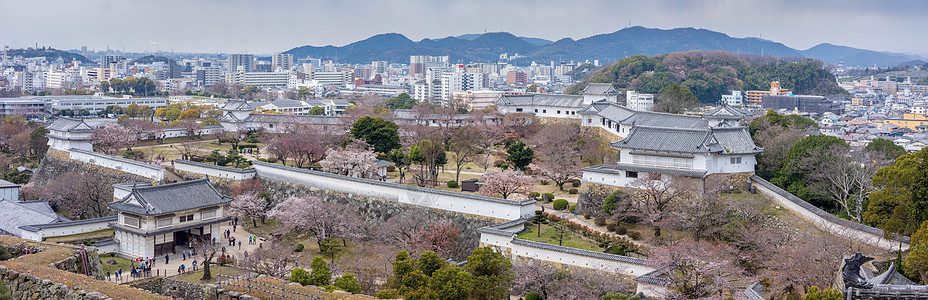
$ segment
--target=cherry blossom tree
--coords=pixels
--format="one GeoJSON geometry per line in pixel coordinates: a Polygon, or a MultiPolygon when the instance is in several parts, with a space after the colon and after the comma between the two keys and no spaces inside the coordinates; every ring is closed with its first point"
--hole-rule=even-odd
{"type": "Polygon", "coordinates": [[[354,239],[360,237],[358,228],[363,225],[363,221],[359,214],[348,205],[328,202],[317,196],[308,196],[304,197],[290,197],[278,204],[268,213],[268,217],[273,218],[293,230],[303,230],[314,235],[320,249],[324,249],[323,241],[329,238],[354,239]]]}
{"type": "Polygon", "coordinates": [[[431,251],[435,252],[443,257],[449,257],[450,252],[454,250],[461,231],[454,224],[449,221],[432,222],[425,228],[419,231],[417,238],[412,240],[414,246],[421,251],[431,251]]]}
{"type": "Polygon", "coordinates": [[[304,137],[296,135],[286,135],[273,139],[269,145],[269,152],[279,159],[285,164],[287,158],[291,159],[296,167],[301,168],[308,163],[312,165],[320,161],[325,156],[325,149],[321,147],[304,137]]]}
{"type": "Polygon", "coordinates": [[[283,277],[290,272],[289,266],[298,260],[299,255],[295,254],[293,246],[289,242],[281,240],[273,240],[263,245],[263,247],[256,249],[241,259],[241,265],[259,274],[268,275],[274,277],[283,277]]]}
{"type": "Polygon", "coordinates": [[[67,210],[71,218],[81,219],[94,218],[106,216],[112,213],[106,204],[112,200],[111,186],[106,182],[71,170],[70,172],[63,174],[56,179],[45,186],[43,196],[62,209],[67,210]]]}
{"type": "Polygon", "coordinates": [[[666,245],[653,250],[649,258],[652,265],[658,268],[670,267],[668,274],[671,280],[670,293],[666,298],[675,299],[696,299],[712,297],[720,297],[725,290],[732,291],[734,285],[730,278],[737,278],[750,280],[750,274],[743,269],[739,263],[741,259],[738,255],[738,251],[733,247],[722,244],[685,239],[670,242],[666,245]]]}
{"type": "Polygon", "coordinates": [[[92,142],[94,146],[97,146],[97,149],[106,154],[110,155],[114,154],[123,148],[131,149],[138,142],[138,138],[133,132],[126,128],[115,123],[108,123],[95,129],[92,135],[92,142]]]}
{"type": "Polygon", "coordinates": [[[563,191],[563,184],[572,179],[580,176],[580,158],[577,154],[580,129],[579,125],[571,123],[554,123],[546,125],[534,135],[531,141],[534,145],[534,149],[539,149],[540,154],[540,159],[535,163],[538,167],[539,175],[553,182],[563,191]]]}
{"type": "Polygon", "coordinates": [[[363,178],[373,178],[377,173],[376,165],[377,159],[376,154],[371,150],[356,146],[349,146],[343,149],[330,149],[326,151],[326,158],[319,162],[324,171],[349,176],[363,178]]]}
{"type": "Polygon", "coordinates": [[[479,181],[483,183],[479,189],[479,193],[489,196],[499,196],[504,199],[508,199],[512,194],[525,194],[529,192],[529,188],[533,185],[534,181],[530,176],[525,176],[522,172],[516,171],[508,171],[506,172],[502,172],[483,175],[479,181]]]}
{"type": "Polygon", "coordinates": [[[229,205],[229,209],[232,214],[239,217],[247,217],[252,218],[253,226],[257,228],[257,219],[264,216],[267,211],[267,202],[263,197],[259,197],[257,193],[253,192],[249,192],[241,194],[234,197],[233,201],[229,205]]]}
{"type": "MultiPolygon", "coordinates": [[[[635,188],[634,197],[628,197],[632,202],[630,213],[635,215],[649,225],[654,226],[654,233],[655,237],[660,237],[661,233],[660,224],[669,216],[669,212],[676,201],[680,201],[685,199],[689,200],[692,196],[691,190],[693,183],[679,177],[673,179],[665,178],[660,174],[653,174],[653,177],[642,177],[635,180],[630,185],[635,188]]],[[[651,176],[651,174],[642,176],[651,176]]]]}
{"type": "Polygon", "coordinates": [[[607,293],[624,294],[634,294],[636,285],[630,280],[608,273],[579,268],[563,271],[551,265],[541,263],[535,260],[529,260],[517,265],[513,269],[515,276],[513,282],[513,294],[525,294],[531,292],[536,292],[544,299],[602,299],[607,293]]]}

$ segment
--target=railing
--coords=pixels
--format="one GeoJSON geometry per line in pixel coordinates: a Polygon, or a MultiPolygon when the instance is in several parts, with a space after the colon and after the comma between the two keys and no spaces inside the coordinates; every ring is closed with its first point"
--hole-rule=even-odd
{"type": "Polygon", "coordinates": [[[195,268],[192,267],[186,268],[182,271],[179,269],[158,269],[154,268],[150,269],[143,269],[139,272],[133,273],[129,270],[123,270],[123,273],[119,277],[111,273],[106,276],[104,280],[119,283],[125,283],[148,278],[159,277],[169,277],[179,275],[189,274],[197,272],[202,269],[199,265],[195,268]]]}
{"type": "Polygon", "coordinates": [[[234,291],[246,294],[250,296],[266,300],[288,299],[307,300],[322,300],[322,295],[320,291],[306,291],[305,289],[292,286],[283,281],[277,282],[270,282],[260,281],[253,278],[240,278],[220,274],[216,276],[220,287],[230,291],[234,291]]]}

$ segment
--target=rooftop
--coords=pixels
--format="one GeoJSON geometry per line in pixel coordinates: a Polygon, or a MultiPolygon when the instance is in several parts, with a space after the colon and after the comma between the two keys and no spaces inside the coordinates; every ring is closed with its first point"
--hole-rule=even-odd
{"type": "Polygon", "coordinates": [[[208,179],[202,179],[169,184],[134,188],[124,199],[107,204],[111,208],[118,211],[144,215],[157,215],[226,204],[232,201],[232,198],[221,194],[209,183],[208,179]]]}
{"type": "Polygon", "coordinates": [[[763,152],[763,148],[757,147],[754,143],[746,127],[706,128],[676,128],[636,126],[626,138],[611,144],[615,148],[651,151],[686,153],[710,153],[733,154],[754,154],[763,152]]]}

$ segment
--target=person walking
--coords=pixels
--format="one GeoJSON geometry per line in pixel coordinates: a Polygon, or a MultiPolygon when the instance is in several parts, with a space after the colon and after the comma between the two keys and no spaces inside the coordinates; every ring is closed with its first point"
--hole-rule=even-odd
{"type": "Polygon", "coordinates": [[[165,264],[169,264],[169,255],[165,255],[165,264]]]}
{"type": "Polygon", "coordinates": [[[241,249],[241,245],[242,245],[241,241],[238,241],[238,247],[240,251],[241,249]]]}

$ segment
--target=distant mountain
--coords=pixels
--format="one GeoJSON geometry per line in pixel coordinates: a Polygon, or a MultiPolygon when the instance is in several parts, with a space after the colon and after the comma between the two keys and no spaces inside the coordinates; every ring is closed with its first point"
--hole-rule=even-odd
{"type": "Polygon", "coordinates": [[[47,60],[52,61],[56,60],[59,58],[66,62],[71,62],[75,60],[83,62],[90,62],[87,58],[79,54],[56,49],[42,47],[44,48],[11,49],[7,52],[10,57],[17,56],[21,56],[25,58],[42,57],[46,57],[47,60]]]}
{"type": "Polygon", "coordinates": [[[822,43],[806,50],[800,51],[804,56],[818,59],[836,64],[840,63],[851,66],[872,66],[875,64],[882,67],[893,66],[920,59],[920,57],[898,53],[881,52],[836,45],[826,43],[822,43]]]}
{"type": "MultiPolygon", "coordinates": [[[[527,42],[536,46],[545,46],[554,42],[546,39],[530,37],[525,37],[519,36],[517,37],[527,42]]],[[[462,35],[456,36],[456,38],[468,40],[473,40],[479,37],[484,34],[464,34],[462,35]]]]}
{"type": "Polygon", "coordinates": [[[374,60],[384,60],[392,62],[408,62],[410,55],[450,55],[453,62],[495,62],[501,53],[517,53],[527,56],[513,63],[526,64],[532,61],[589,60],[599,60],[603,63],[610,63],[636,54],[653,55],[692,50],[720,50],[738,54],[814,58],[830,63],[841,63],[852,66],[871,66],[875,64],[882,67],[894,66],[902,62],[915,60],[921,58],[910,55],[875,51],[824,44],[805,50],[797,50],[777,42],[756,38],[737,38],[715,31],[691,28],[659,29],[640,27],[629,27],[612,33],[596,35],[576,40],[567,38],[552,42],[544,39],[520,37],[504,32],[477,34],[467,34],[437,39],[426,39],[416,42],[398,33],[391,33],[376,35],[367,39],[339,47],[329,45],[321,47],[305,46],[294,48],[284,52],[300,58],[308,56],[354,63],[362,63],[374,60]]]}

